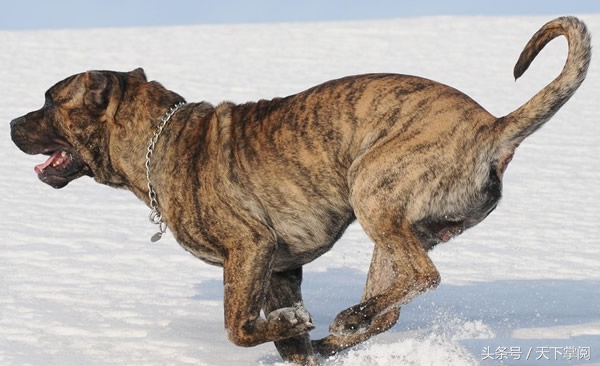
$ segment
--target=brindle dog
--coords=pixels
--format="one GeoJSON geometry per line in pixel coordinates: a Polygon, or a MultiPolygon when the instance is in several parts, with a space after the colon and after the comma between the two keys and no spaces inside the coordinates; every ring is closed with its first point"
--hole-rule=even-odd
{"type": "MultiPolygon", "coordinates": [[[[440,276],[426,252],[482,221],[495,208],[501,196],[501,179],[516,147],[554,115],[583,82],[591,58],[590,37],[584,24],[574,17],[562,17],[545,24],[526,45],[513,71],[516,79],[524,73],[540,50],[552,39],[562,35],[568,39],[568,58],[560,75],[519,109],[501,118],[494,117],[466,95],[450,87],[419,77],[389,74],[368,74],[333,80],[289,97],[243,104],[222,103],[216,107],[206,102],[186,104],[176,111],[157,138],[148,168],[160,213],[182,247],[204,261],[224,268],[225,325],[231,342],[246,347],[273,340],[283,359],[308,365],[319,362],[315,354],[329,355],[354,345],[390,328],[397,320],[401,306],[439,283],[440,276]],[[355,218],[376,245],[361,303],[341,312],[332,323],[328,337],[311,342],[308,333],[314,326],[301,297],[302,266],[328,251],[355,218]]],[[[104,184],[127,189],[151,205],[145,165],[148,143],[171,108],[185,99],[154,81],[148,82],[142,68],[130,72],[92,71],[68,77],[47,91],[43,108],[11,121],[13,142],[26,153],[51,155],[49,159],[35,168],[41,180],[57,189],[85,174],[104,184]]]]}

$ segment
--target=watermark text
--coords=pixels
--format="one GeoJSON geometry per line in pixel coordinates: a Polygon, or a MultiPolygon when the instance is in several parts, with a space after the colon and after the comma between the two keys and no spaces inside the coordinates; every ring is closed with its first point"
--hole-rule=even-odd
{"type": "Polygon", "coordinates": [[[481,353],[481,360],[556,360],[591,360],[591,347],[570,346],[558,347],[545,346],[533,347],[510,347],[500,346],[495,348],[491,347],[484,347],[481,353]]]}

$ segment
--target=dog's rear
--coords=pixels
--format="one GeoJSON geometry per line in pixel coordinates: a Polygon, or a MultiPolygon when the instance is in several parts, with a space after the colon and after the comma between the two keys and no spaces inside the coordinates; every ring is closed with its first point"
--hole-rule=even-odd
{"type": "Polygon", "coordinates": [[[546,24],[535,34],[526,46],[515,68],[515,77],[520,77],[543,47],[556,36],[564,35],[568,40],[569,52],[566,64],[558,77],[525,104],[505,117],[495,118],[480,107],[474,109],[470,99],[464,95],[463,104],[441,86],[438,100],[426,106],[428,111],[435,109],[434,103],[454,104],[454,108],[429,115],[421,109],[415,117],[420,123],[409,141],[401,137],[374,148],[353,164],[351,186],[353,206],[357,219],[375,244],[375,249],[365,291],[361,303],[340,313],[330,328],[332,335],[314,343],[315,349],[321,353],[331,353],[362,341],[393,326],[399,314],[399,306],[408,302],[418,294],[438,285],[440,276],[426,252],[437,243],[446,241],[484,219],[495,208],[500,197],[502,176],[517,146],[528,136],[546,123],[574,93],[584,80],[591,58],[590,37],[584,24],[575,17],[560,17],[546,24]]]}

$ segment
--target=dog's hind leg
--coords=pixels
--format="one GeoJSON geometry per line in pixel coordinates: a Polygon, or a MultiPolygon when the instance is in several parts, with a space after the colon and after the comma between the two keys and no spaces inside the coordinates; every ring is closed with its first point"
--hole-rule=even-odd
{"type": "MultiPolygon", "coordinates": [[[[321,342],[315,343],[314,348],[319,351],[335,351],[361,342],[393,325],[399,313],[399,307],[409,302],[421,293],[438,285],[440,277],[438,272],[426,251],[426,247],[414,230],[415,225],[407,214],[411,208],[411,192],[418,188],[408,175],[412,168],[406,161],[399,159],[399,147],[393,145],[390,149],[377,151],[357,161],[350,173],[351,203],[357,219],[376,247],[369,276],[369,280],[361,303],[343,311],[336,317],[330,327],[330,336],[321,342]]],[[[430,189],[422,181],[420,189],[430,189]]]]}
{"type": "MultiPolygon", "coordinates": [[[[368,299],[381,293],[393,284],[396,275],[393,268],[392,263],[384,251],[375,246],[365,288],[362,297],[361,302],[367,301],[368,299]]],[[[368,332],[372,335],[386,331],[396,324],[400,313],[400,307],[396,307],[386,312],[378,315],[374,320],[368,332]]]]}
{"type": "Polygon", "coordinates": [[[337,316],[330,328],[331,332],[335,334],[352,334],[368,330],[371,323],[378,315],[386,313],[409,302],[418,295],[438,285],[440,280],[440,276],[425,250],[411,230],[407,221],[400,221],[396,232],[392,231],[393,227],[383,228],[379,227],[378,232],[367,231],[376,244],[392,261],[393,272],[396,277],[391,285],[384,290],[359,304],[343,311],[337,316]]]}
{"type": "MultiPolygon", "coordinates": [[[[265,302],[263,306],[264,313],[268,314],[278,309],[292,307],[302,303],[301,287],[302,277],[302,267],[296,269],[284,272],[276,272],[272,273],[270,281],[270,286],[266,293],[265,302]]],[[[275,342],[274,343],[279,353],[284,360],[302,365],[317,365],[318,363],[313,351],[309,335],[304,334],[275,342]]]]}
{"type": "MultiPolygon", "coordinates": [[[[331,334],[324,338],[313,342],[314,351],[322,355],[332,355],[362,342],[374,335],[381,333],[389,329],[396,323],[400,313],[400,307],[396,307],[384,313],[377,315],[370,325],[368,331],[347,336],[338,336],[331,334]]],[[[393,283],[395,276],[392,264],[384,251],[375,246],[365,288],[361,302],[363,302],[376,295],[382,292],[393,283]]]]}
{"type": "Polygon", "coordinates": [[[334,320],[330,327],[330,333],[338,337],[342,337],[352,340],[355,335],[360,335],[361,338],[366,339],[380,332],[373,329],[374,321],[378,319],[389,321],[388,317],[393,319],[399,306],[406,304],[420,294],[438,285],[440,280],[439,274],[422,245],[412,231],[408,222],[400,219],[396,222],[388,219],[388,225],[384,224],[384,219],[380,217],[374,217],[372,222],[377,222],[376,226],[363,225],[365,230],[385,256],[389,258],[394,276],[392,283],[386,288],[358,304],[341,312],[334,320]]]}

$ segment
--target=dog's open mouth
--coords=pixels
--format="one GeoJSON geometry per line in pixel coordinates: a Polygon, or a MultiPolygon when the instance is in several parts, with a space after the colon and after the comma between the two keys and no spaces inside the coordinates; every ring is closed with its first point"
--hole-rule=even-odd
{"type": "Polygon", "coordinates": [[[61,188],[65,186],[71,181],[84,175],[89,174],[89,169],[86,164],[73,153],[65,150],[58,150],[53,152],[49,152],[50,156],[45,162],[35,166],[34,170],[38,175],[39,179],[55,188],[61,188]]]}
{"type": "Polygon", "coordinates": [[[57,170],[62,170],[68,167],[72,160],[72,155],[65,151],[57,151],[50,156],[45,163],[40,164],[36,165],[34,169],[36,173],[41,174],[49,167],[51,167],[57,170]]]}

